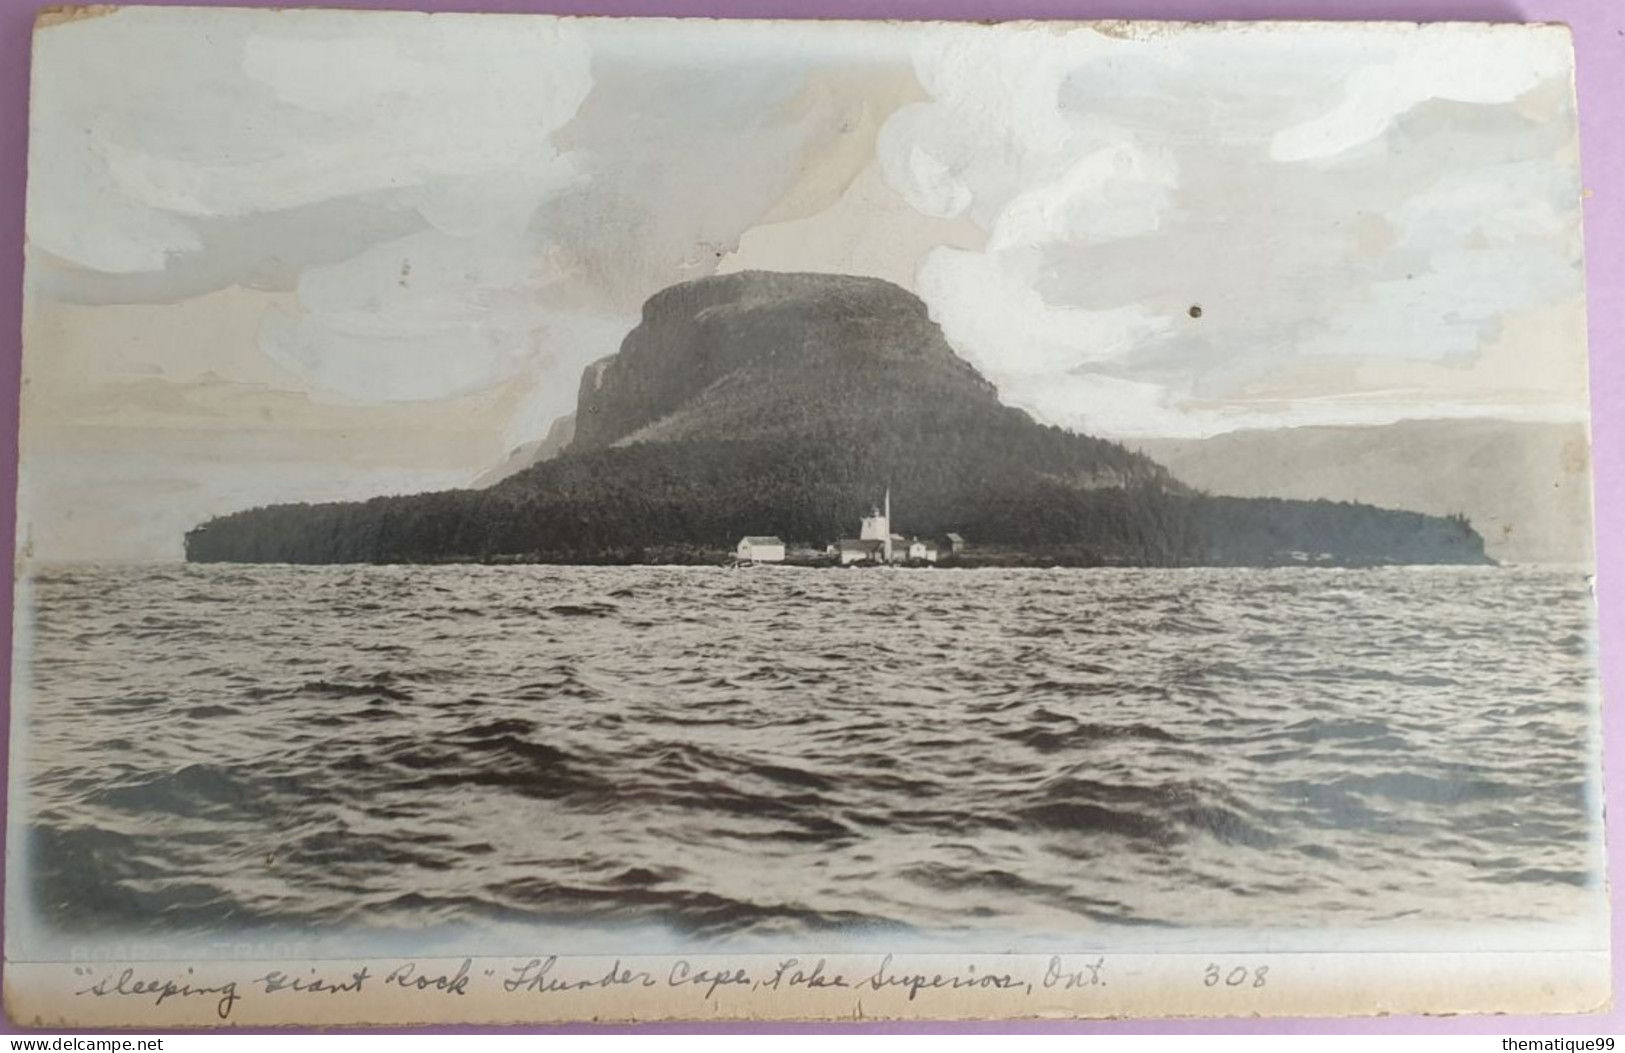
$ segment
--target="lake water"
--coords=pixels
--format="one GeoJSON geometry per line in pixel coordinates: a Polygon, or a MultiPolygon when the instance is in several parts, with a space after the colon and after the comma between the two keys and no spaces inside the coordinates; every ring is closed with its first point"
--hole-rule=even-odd
{"type": "Polygon", "coordinates": [[[741,938],[834,946],[863,934],[1069,934],[1224,927],[1314,931],[1566,922],[1600,910],[1592,600],[1580,573],[1527,569],[922,571],[671,568],[170,566],[56,568],[35,575],[22,595],[34,614],[16,665],[28,711],[18,728],[30,895],[44,926],[59,932],[189,933],[263,928],[401,930],[490,925],[634,926],[717,947],[741,938]]]}

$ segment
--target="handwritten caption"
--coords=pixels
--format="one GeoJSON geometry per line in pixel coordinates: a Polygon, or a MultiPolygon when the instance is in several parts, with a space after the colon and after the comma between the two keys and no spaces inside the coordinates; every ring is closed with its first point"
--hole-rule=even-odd
{"type": "MultiPolygon", "coordinates": [[[[647,960],[617,958],[611,964],[551,955],[491,962],[474,959],[292,966],[233,977],[219,966],[85,964],[72,967],[81,982],[74,995],[88,999],[126,1000],[158,1007],[186,1006],[228,1022],[249,999],[289,1003],[301,999],[357,998],[382,992],[405,992],[425,998],[455,1000],[474,995],[531,1000],[573,994],[660,989],[694,995],[695,1001],[708,1002],[731,993],[768,995],[822,991],[855,995],[894,994],[909,1003],[940,994],[991,991],[1021,998],[1043,993],[1089,991],[1111,983],[1111,968],[1106,956],[1050,956],[1038,966],[1003,969],[967,961],[946,968],[909,966],[890,953],[881,958],[782,957],[702,961],[686,958],[647,960]]],[[[1265,973],[1247,973],[1247,984],[1261,983],[1265,973]]],[[[1198,985],[1220,967],[1210,966],[1206,975],[1192,975],[1198,985]]]]}

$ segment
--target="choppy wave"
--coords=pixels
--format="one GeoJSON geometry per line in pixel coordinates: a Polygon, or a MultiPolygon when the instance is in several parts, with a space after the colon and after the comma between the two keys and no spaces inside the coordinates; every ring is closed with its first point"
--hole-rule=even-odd
{"type": "Polygon", "coordinates": [[[689,568],[259,567],[56,568],[33,578],[33,649],[23,663],[31,890],[42,915],[57,929],[207,930],[258,925],[440,926],[495,920],[651,926],[705,939],[860,930],[1070,932],[1096,925],[1296,927],[1566,919],[1593,908],[1599,894],[1590,597],[1577,575],[1529,570],[987,572],[731,571],[689,568]]]}

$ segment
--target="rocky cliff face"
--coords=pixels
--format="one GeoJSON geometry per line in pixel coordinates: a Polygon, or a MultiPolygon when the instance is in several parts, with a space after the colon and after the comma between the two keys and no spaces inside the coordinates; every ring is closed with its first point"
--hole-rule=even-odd
{"type": "Polygon", "coordinates": [[[647,300],[640,323],[625,339],[618,353],[589,367],[583,375],[578,400],[575,449],[584,451],[611,445],[704,401],[707,415],[682,432],[733,438],[750,438],[748,422],[723,413],[725,399],[704,397],[733,389],[740,399],[821,405],[858,375],[876,387],[908,376],[997,406],[996,389],[954,354],[918,297],[886,281],[840,275],[745,272],[684,283],[664,290],[647,300]],[[729,427],[745,427],[747,434],[727,434],[729,427]]]}
{"type": "Polygon", "coordinates": [[[473,489],[482,489],[493,485],[521,471],[559,456],[570,444],[574,436],[574,414],[567,414],[554,420],[543,438],[522,444],[514,449],[503,462],[481,473],[469,486],[473,489]]]}

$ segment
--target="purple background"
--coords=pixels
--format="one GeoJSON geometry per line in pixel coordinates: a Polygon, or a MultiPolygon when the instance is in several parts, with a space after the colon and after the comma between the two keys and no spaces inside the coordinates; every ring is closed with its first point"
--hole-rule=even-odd
{"type": "MultiPolygon", "coordinates": [[[[573,14],[804,18],[989,19],[1266,19],[1565,22],[1574,30],[1580,110],[1590,347],[1603,670],[1606,789],[1610,875],[1625,873],[1625,795],[1625,715],[1607,699],[1625,684],[1625,437],[1625,359],[1619,348],[1625,329],[1625,13],[1619,0],[973,0],[598,0],[354,0],[332,3],[308,0],[309,6],[573,14]]],[[[0,410],[7,422],[0,430],[0,551],[13,552],[17,439],[15,420],[19,380],[29,42],[38,0],[0,0],[0,410]]],[[[1205,1020],[967,1024],[675,1025],[626,1028],[487,1029],[527,1031],[770,1032],[1293,1033],[1625,1033],[1624,990],[1616,961],[1613,984],[1615,1009],[1600,1015],[1539,1017],[1389,1018],[1362,1020],[1205,1020]]],[[[0,626],[5,627],[0,680],[9,699],[12,560],[0,560],[0,626]]],[[[1619,948],[1625,920],[1616,895],[1611,942],[1619,948]]],[[[240,0],[233,6],[277,6],[280,0],[240,0]]],[[[8,710],[0,741],[10,738],[8,710]]]]}

